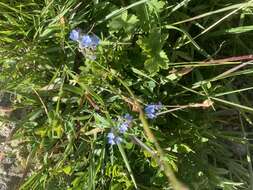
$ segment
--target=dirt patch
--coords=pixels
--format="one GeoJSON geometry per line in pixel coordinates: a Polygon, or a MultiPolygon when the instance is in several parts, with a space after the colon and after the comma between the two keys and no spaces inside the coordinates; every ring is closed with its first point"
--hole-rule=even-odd
{"type": "Polygon", "coordinates": [[[9,121],[4,119],[4,118],[8,118],[12,112],[10,108],[11,103],[10,100],[10,96],[7,94],[1,94],[0,97],[0,114],[1,118],[0,123],[0,190],[13,190],[17,189],[17,186],[22,176],[22,170],[20,166],[17,161],[15,152],[16,152],[12,141],[8,141],[13,129],[15,128],[15,123],[9,121]]]}

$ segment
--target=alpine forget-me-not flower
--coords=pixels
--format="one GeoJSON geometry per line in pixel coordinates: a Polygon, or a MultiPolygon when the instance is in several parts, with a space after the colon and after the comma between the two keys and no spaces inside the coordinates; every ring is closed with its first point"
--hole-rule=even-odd
{"type": "Polygon", "coordinates": [[[160,103],[156,104],[150,104],[145,107],[145,112],[148,118],[153,119],[156,117],[157,111],[158,111],[162,108],[162,104],[160,103]]]}
{"type": "Polygon", "coordinates": [[[99,45],[100,41],[100,39],[95,35],[84,35],[82,36],[81,45],[82,47],[94,49],[99,45]]]}
{"type": "Polygon", "coordinates": [[[124,115],[124,119],[125,119],[130,122],[133,120],[133,116],[127,113],[127,114],[124,115]]]}
{"type": "Polygon", "coordinates": [[[122,138],[117,136],[115,136],[113,132],[109,132],[111,133],[108,133],[107,138],[108,136],[108,143],[112,145],[118,144],[122,142],[122,138]]]}
{"type": "Polygon", "coordinates": [[[76,41],[78,41],[80,38],[80,31],[79,31],[75,29],[70,32],[70,36],[69,36],[71,40],[76,41]]]}
{"type": "Polygon", "coordinates": [[[82,48],[83,47],[87,48],[91,46],[92,42],[92,40],[89,35],[83,35],[81,41],[82,48]]]}
{"type": "Polygon", "coordinates": [[[120,136],[126,132],[130,126],[133,119],[133,117],[129,114],[125,114],[124,116],[120,118],[118,122],[119,122],[119,124],[117,128],[112,129],[112,131],[111,132],[107,134],[108,142],[108,143],[112,145],[121,143],[123,139],[120,136]]]}
{"type": "Polygon", "coordinates": [[[124,133],[128,130],[129,124],[128,122],[123,122],[119,127],[119,131],[120,133],[124,133]]]}
{"type": "Polygon", "coordinates": [[[128,129],[129,128],[131,123],[133,119],[133,117],[129,114],[128,113],[123,116],[125,117],[123,117],[125,121],[124,122],[120,124],[119,128],[119,132],[121,133],[125,133],[128,129]]]}
{"type": "Polygon", "coordinates": [[[86,34],[82,34],[80,30],[76,29],[73,29],[70,33],[70,39],[79,43],[79,48],[81,52],[85,55],[85,57],[91,60],[95,60],[96,59],[96,55],[94,55],[94,51],[99,44],[100,43],[100,39],[94,34],[89,34],[91,35],[86,34]]]}

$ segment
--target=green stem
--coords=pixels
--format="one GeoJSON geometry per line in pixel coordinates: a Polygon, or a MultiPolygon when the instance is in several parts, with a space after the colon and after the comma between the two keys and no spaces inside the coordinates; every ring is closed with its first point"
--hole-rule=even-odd
{"type": "MultiPolygon", "coordinates": [[[[249,174],[250,179],[249,181],[250,185],[250,189],[252,189],[253,190],[253,175],[252,162],[250,150],[249,146],[249,142],[247,138],[247,131],[246,133],[245,129],[242,119],[241,115],[240,114],[240,119],[241,127],[243,135],[243,138],[245,143],[247,155],[247,160],[248,164],[249,174]]],[[[243,112],[242,111],[242,115],[247,118],[246,114],[243,112]]]]}
{"type": "Polygon", "coordinates": [[[163,170],[168,180],[171,184],[174,190],[187,190],[188,188],[181,183],[176,177],[173,171],[166,161],[164,159],[165,157],[163,151],[153,133],[149,127],[148,123],[146,119],[142,109],[141,106],[137,100],[137,99],[134,94],[128,86],[123,82],[121,78],[117,76],[117,73],[111,73],[110,70],[105,67],[101,65],[97,62],[95,61],[96,64],[106,71],[110,73],[118,80],[120,84],[124,86],[124,87],[128,92],[134,101],[135,104],[138,108],[139,114],[139,118],[141,121],[143,125],[144,130],[149,140],[154,143],[158,155],[156,161],[157,159],[157,162],[163,170]]]}
{"type": "Polygon", "coordinates": [[[166,161],[164,160],[165,156],[164,153],[157,140],[150,128],[146,119],[143,111],[139,103],[135,97],[133,93],[130,89],[120,78],[116,76],[117,80],[123,85],[132,97],[135,102],[134,101],[135,104],[138,108],[139,113],[139,117],[143,125],[144,130],[149,140],[154,143],[155,146],[158,154],[157,161],[158,164],[160,165],[173,188],[173,189],[178,190],[184,190],[189,189],[183,185],[176,177],[173,171],[166,161]]]}

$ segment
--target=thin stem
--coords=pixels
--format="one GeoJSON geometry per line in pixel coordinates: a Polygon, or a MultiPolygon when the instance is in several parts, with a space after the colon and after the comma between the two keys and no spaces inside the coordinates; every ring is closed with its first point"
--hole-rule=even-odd
{"type": "MultiPolygon", "coordinates": [[[[243,135],[244,142],[246,147],[247,157],[248,168],[249,172],[250,180],[249,179],[250,185],[250,189],[252,189],[253,190],[253,175],[252,162],[250,150],[249,146],[249,142],[247,136],[247,134],[245,130],[244,123],[243,123],[241,115],[239,115],[241,126],[242,131],[243,135]]],[[[245,116],[245,115],[243,112],[242,114],[245,116]]]]}
{"type": "Polygon", "coordinates": [[[49,119],[49,115],[48,110],[45,104],[40,96],[37,91],[33,88],[32,89],[38,97],[41,103],[42,104],[46,114],[49,119]]]}
{"type": "Polygon", "coordinates": [[[170,166],[168,165],[164,159],[165,157],[165,155],[156,138],[150,128],[146,119],[143,111],[139,103],[135,97],[133,93],[127,85],[118,77],[116,77],[119,82],[123,85],[132,97],[135,102],[135,104],[138,108],[139,114],[139,118],[141,121],[143,125],[143,128],[150,141],[153,142],[156,148],[158,154],[157,161],[158,165],[160,162],[160,165],[164,172],[166,176],[170,182],[172,186],[175,190],[184,190],[188,189],[188,188],[184,186],[181,182],[179,182],[170,166]]]}

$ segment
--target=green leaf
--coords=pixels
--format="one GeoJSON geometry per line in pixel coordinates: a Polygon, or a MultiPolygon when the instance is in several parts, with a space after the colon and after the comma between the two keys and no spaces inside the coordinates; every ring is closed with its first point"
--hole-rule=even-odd
{"type": "Polygon", "coordinates": [[[142,38],[140,38],[137,42],[137,43],[141,48],[143,51],[143,53],[150,54],[154,55],[161,51],[162,48],[164,43],[168,36],[166,35],[161,35],[161,34],[160,30],[155,29],[153,30],[152,30],[149,36],[142,38]]]}
{"type": "Polygon", "coordinates": [[[122,157],[125,163],[127,169],[134,185],[136,189],[138,189],[137,186],[136,180],[135,179],[130,165],[127,157],[125,151],[121,145],[122,144],[118,144],[118,147],[122,157]]]}
{"type": "Polygon", "coordinates": [[[118,30],[123,29],[127,32],[129,32],[136,27],[137,22],[138,24],[139,18],[138,20],[137,16],[128,14],[127,11],[116,17],[108,24],[110,31],[115,32],[120,31],[118,30]]]}
{"type": "Polygon", "coordinates": [[[150,0],[142,0],[138,1],[129,5],[129,6],[124,7],[116,10],[112,12],[108,15],[102,20],[98,21],[98,24],[100,24],[111,18],[115,17],[123,13],[129,9],[130,9],[145,3],[149,1],[150,0]]]}
{"type": "Polygon", "coordinates": [[[178,168],[176,162],[174,160],[167,156],[168,157],[164,157],[164,159],[171,167],[174,171],[178,172],[178,168]]]}
{"type": "Polygon", "coordinates": [[[47,128],[45,127],[41,127],[43,128],[39,128],[35,130],[35,134],[40,136],[41,137],[45,137],[47,133],[47,128]]]}
{"type": "Polygon", "coordinates": [[[53,134],[55,138],[61,138],[63,134],[64,131],[61,125],[56,125],[58,126],[54,126],[53,129],[53,134]]]}
{"type": "Polygon", "coordinates": [[[159,61],[159,66],[164,69],[167,69],[168,68],[168,64],[169,60],[165,52],[162,50],[161,52],[160,50],[159,56],[157,58],[159,61]]]}
{"type": "Polygon", "coordinates": [[[172,81],[174,81],[180,78],[181,77],[174,73],[171,74],[166,77],[166,78],[172,81]]]}
{"type": "Polygon", "coordinates": [[[159,54],[153,57],[146,60],[144,64],[145,68],[151,73],[153,74],[158,72],[159,70],[159,68],[165,69],[168,68],[168,61],[169,61],[167,56],[164,51],[161,51],[159,54]]]}
{"type": "Polygon", "coordinates": [[[152,157],[151,153],[145,150],[143,152],[145,157],[148,158],[152,157]]]}
{"type": "Polygon", "coordinates": [[[108,129],[111,125],[111,123],[103,117],[98,114],[94,114],[94,117],[96,122],[96,126],[103,128],[108,127],[108,129]]]}
{"type": "Polygon", "coordinates": [[[148,37],[140,38],[137,42],[140,47],[141,47],[143,54],[147,56],[148,59],[145,61],[144,65],[145,69],[149,71],[150,73],[154,74],[158,72],[160,68],[164,69],[168,68],[168,64],[169,60],[166,54],[162,49],[164,43],[167,38],[167,35],[161,35],[161,32],[158,30],[152,30],[152,31],[148,37]]]}
{"type": "Polygon", "coordinates": [[[152,12],[158,12],[156,13],[162,12],[163,8],[165,4],[165,2],[157,0],[150,0],[148,4],[149,6],[149,10],[152,12]]]}
{"type": "Polygon", "coordinates": [[[137,69],[132,67],[133,72],[148,79],[149,79],[155,83],[159,84],[153,79],[153,78],[148,76],[148,75],[141,71],[137,69]]]}
{"type": "Polygon", "coordinates": [[[149,71],[151,73],[155,73],[159,71],[159,66],[156,62],[154,58],[149,58],[151,59],[147,59],[144,64],[145,69],[149,71]]]}
{"type": "Polygon", "coordinates": [[[159,166],[157,162],[154,158],[151,158],[151,165],[154,169],[155,168],[159,166]]]}
{"type": "Polygon", "coordinates": [[[184,144],[180,144],[178,147],[178,151],[183,153],[187,153],[191,152],[195,153],[188,145],[184,144]]]}
{"type": "Polygon", "coordinates": [[[65,174],[70,175],[72,170],[72,167],[71,166],[67,166],[62,169],[65,174]]]}

